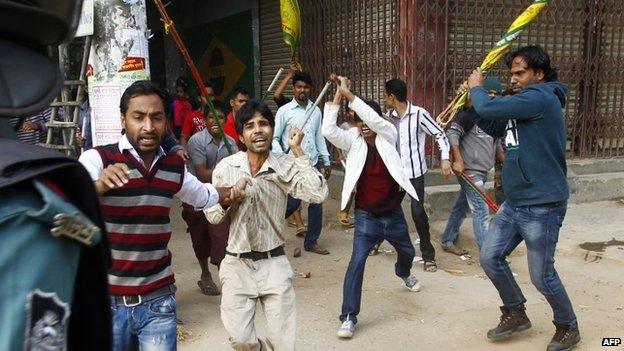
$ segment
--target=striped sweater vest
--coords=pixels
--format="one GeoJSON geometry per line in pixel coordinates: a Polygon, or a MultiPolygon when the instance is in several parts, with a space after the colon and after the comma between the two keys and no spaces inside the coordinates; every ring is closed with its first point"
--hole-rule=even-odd
{"type": "Polygon", "coordinates": [[[121,188],[109,190],[100,199],[102,211],[108,234],[112,257],[112,268],[108,271],[109,290],[112,295],[139,295],[148,293],[175,281],[171,267],[171,252],[166,248],[171,237],[170,210],[172,197],[179,191],[183,183],[184,169],[184,161],[178,156],[161,156],[149,172],[127,149],[121,154],[117,143],[96,147],[102,159],[104,167],[117,163],[125,163],[131,171],[129,182],[121,188]]]}

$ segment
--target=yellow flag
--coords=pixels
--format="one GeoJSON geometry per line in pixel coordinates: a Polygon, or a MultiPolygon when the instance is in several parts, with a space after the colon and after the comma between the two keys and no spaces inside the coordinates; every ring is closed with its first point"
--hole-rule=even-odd
{"type": "Polygon", "coordinates": [[[297,49],[301,35],[301,23],[300,10],[298,0],[280,0],[280,6],[281,22],[283,33],[283,39],[285,43],[289,48],[291,53],[291,57],[293,60],[297,49]]]}

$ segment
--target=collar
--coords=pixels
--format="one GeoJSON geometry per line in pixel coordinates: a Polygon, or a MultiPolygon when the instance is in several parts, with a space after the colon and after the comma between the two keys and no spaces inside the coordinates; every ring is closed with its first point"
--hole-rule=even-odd
{"type": "MultiPolygon", "coordinates": [[[[407,104],[405,116],[411,115],[411,114],[415,113],[413,110],[413,104],[412,106],[411,102],[407,101],[407,104]]],[[[401,119],[400,115],[399,117],[398,114],[398,113],[396,109],[393,109],[391,113],[390,112],[390,117],[394,118],[395,119],[401,119]]]]}
{"type": "MultiPolygon", "coordinates": [[[[205,132],[208,144],[209,143],[214,143],[216,144],[213,136],[208,130],[208,128],[204,128],[201,132],[205,132]]],[[[222,141],[223,143],[223,140],[222,141]]]]}
{"type": "MultiPolygon", "coordinates": [[[[288,104],[289,108],[291,109],[302,108],[294,97],[293,98],[288,104]]],[[[305,110],[307,111],[310,107],[314,105],[314,103],[309,99],[308,98],[308,103],[306,106],[305,110]]]]}
{"type": "MultiPolygon", "coordinates": [[[[269,157],[265,161],[256,175],[266,172],[270,169],[274,171],[279,174],[281,174],[281,167],[279,161],[274,152],[269,152],[269,157]]],[[[251,173],[249,168],[249,164],[247,152],[240,152],[235,154],[230,163],[232,166],[237,167],[251,176],[251,173]]]]}
{"type": "MultiPolygon", "coordinates": [[[[138,153],[128,140],[126,134],[123,134],[120,138],[118,142],[119,151],[123,153],[124,150],[130,150],[133,154],[138,155],[138,153]]],[[[154,159],[158,159],[157,158],[165,155],[165,153],[161,145],[156,151],[154,159]]]]}

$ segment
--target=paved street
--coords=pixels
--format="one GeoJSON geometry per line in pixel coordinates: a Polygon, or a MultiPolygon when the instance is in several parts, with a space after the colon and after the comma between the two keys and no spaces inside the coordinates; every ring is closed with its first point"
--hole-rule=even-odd
{"type": "MultiPolygon", "coordinates": [[[[298,276],[294,281],[298,306],[298,349],[303,350],[497,350],[514,351],[544,350],[554,331],[550,309],[543,298],[531,284],[528,274],[524,246],[520,247],[510,258],[513,270],[528,300],[527,311],[534,328],[518,337],[498,344],[488,342],[485,337],[487,329],[496,325],[499,317],[497,293],[477,263],[463,261],[458,257],[442,252],[436,242],[439,270],[435,273],[424,273],[420,264],[413,267],[424,288],[418,293],[408,292],[394,273],[395,252],[385,252],[369,259],[365,275],[362,310],[354,339],[346,341],[335,337],[342,296],[342,281],[350,256],[353,230],[343,230],[336,221],[337,201],[333,189],[325,209],[325,226],[321,242],[332,252],[328,257],[305,253],[299,258],[292,258],[293,249],[302,243],[288,227],[287,254],[297,272],[311,271],[309,280],[298,276]]],[[[601,346],[602,337],[624,337],[624,245],[624,205],[616,201],[570,205],[560,236],[556,259],[556,266],[568,290],[579,318],[582,340],[577,350],[604,350],[615,349],[601,346]],[[605,247],[602,243],[616,238],[615,245],[605,247]],[[578,246],[587,242],[583,247],[599,251],[588,251],[578,246]]],[[[180,328],[180,350],[230,350],[219,316],[219,297],[202,296],[196,285],[199,272],[183,220],[175,213],[174,226],[175,231],[170,247],[174,255],[174,267],[178,287],[177,300],[179,317],[184,323],[180,328]]],[[[464,225],[460,244],[476,252],[469,219],[464,225]]],[[[432,234],[437,241],[444,226],[444,222],[432,223],[432,234]]],[[[266,335],[266,324],[259,309],[257,323],[260,335],[266,335]]],[[[387,251],[392,249],[386,242],[381,248],[387,251]]],[[[413,224],[408,217],[414,240],[413,224]]]]}

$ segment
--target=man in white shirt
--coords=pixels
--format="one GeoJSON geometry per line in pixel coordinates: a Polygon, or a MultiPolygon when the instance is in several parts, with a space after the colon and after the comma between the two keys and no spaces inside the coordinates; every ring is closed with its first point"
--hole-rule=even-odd
{"type": "Polygon", "coordinates": [[[389,112],[390,121],[395,124],[398,134],[396,147],[400,154],[404,171],[417,192],[418,200],[412,197],[411,204],[412,215],[420,240],[420,248],[424,263],[424,270],[428,272],[434,272],[438,269],[435,260],[435,250],[431,242],[428,217],[424,209],[424,176],[427,170],[425,151],[426,134],[434,137],[441,151],[441,168],[442,174],[447,180],[451,173],[451,164],[449,158],[450,146],[444,130],[435,121],[426,110],[407,101],[407,87],[405,81],[396,78],[388,80],[385,84],[385,105],[389,112]]]}
{"type": "Polygon", "coordinates": [[[161,146],[166,127],[166,120],[164,107],[165,95],[149,81],[136,81],[125,90],[120,100],[121,124],[125,131],[118,143],[100,146],[83,153],[79,160],[90,174],[98,194],[111,248],[112,264],[108,272],[109,289],[113,319],[113,350],[130,350],[132,345],[138,345],[141,349],[154,347],[154,340],[158,340],[160,350],[176,350],[176,310],[174,277],[171,267],[171,254],[167,248],[171,233],[170,217],[171,200],[174,195],[201,211],[218,203],[230,204],[232,199],[242,201],[244,193],[233,187],[215,188],[211,185],[202,183],[186,169],[183,159],[176,155],[166,155],[161,146]]]}

